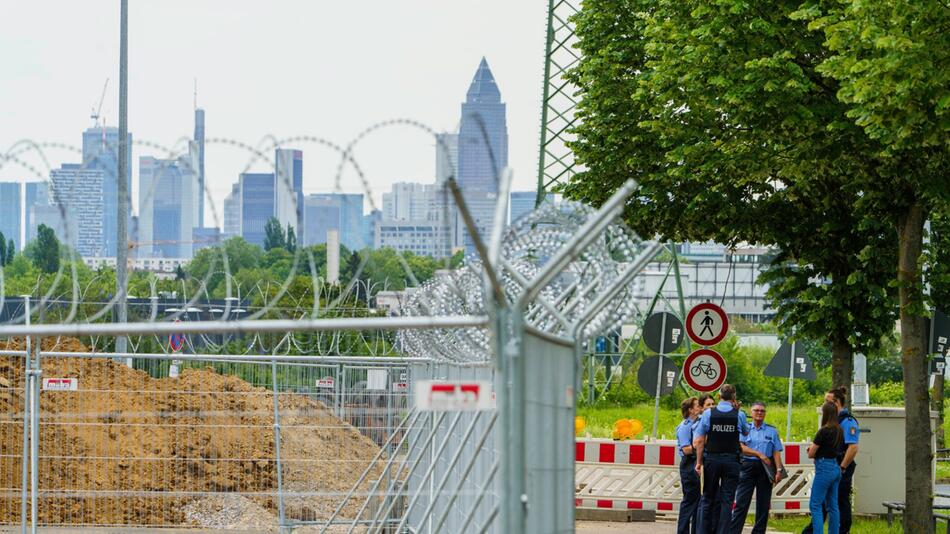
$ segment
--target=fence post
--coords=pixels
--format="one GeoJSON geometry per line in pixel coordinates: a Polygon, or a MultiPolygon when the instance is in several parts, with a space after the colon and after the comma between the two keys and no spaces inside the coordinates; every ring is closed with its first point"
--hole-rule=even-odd
{"type": "MultiPolygon", "coordinates": [[[[30,456],[29,430],[30,426],[30,405],[31,405],[29,377],[31,366],[30,339],[27,335],[25,339],[26,349],[26,354],[24,361],[23,404],[23,446],[21,462],[22,466],[21,495],[21,534],[27,534],[27,505],[28,495],[27,490],[29,475],[28,463],[30,456]]],[[[23,295],[25,324],[30,325],[30,295],[23,295]]]]}
{"type": "Polygon", "coordinates": [[[283,534],[286,524],[285,507],[282,483],[281,441],[281,432],[279,411],[277,370],[276,359],[271,359],[272,377],[272,381],[274,405],[274,429],[275,451],[278,499],[279,525],[279,531],[283,534]]]}

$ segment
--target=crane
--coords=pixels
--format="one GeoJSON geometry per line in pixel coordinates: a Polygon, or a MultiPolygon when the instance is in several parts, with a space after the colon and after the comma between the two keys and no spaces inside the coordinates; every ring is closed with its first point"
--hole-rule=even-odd
{"type": "Polygon", "coordinates": [[[109,82],[109,78],[107,78],[103,87],[101,96],[98,104],[98,108],[94,108],[91,113],[90,118],[95,121],[95,126],[99,126],[100,113],[102,108],[107,87],[109,82]]]}

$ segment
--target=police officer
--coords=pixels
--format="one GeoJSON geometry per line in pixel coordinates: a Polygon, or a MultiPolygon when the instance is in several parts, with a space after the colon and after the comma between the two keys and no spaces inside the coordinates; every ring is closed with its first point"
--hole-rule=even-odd
{"type": "Polygon", "coordinates": [[[780,453],[783,449],[777,430],[765,422],[766,406],[761,402],[756,402],[751,407],[752,421],[748,435],[740,437],[740,442],[743,455],[735,505],[732,513],[731,528],[732,533],[741,533],[750,505],[754,489],[756,496],[755,522],[752,530],[752,534],[765,534],[767,526],[773,482],[766,471],[765,464],[773,471],[775,484],[781,480],[783,467],[780,453]]]}
{"type": "Polygon", "coordinates": [[[739,410],[740,405],[736,399],[736,391],[734,386],[725,383],[719,391],[720,402],[713,408],[703,413],[694,431],[694,446],[697,456],[696,469],[703,477],[702,518],[704,534],[728,534],[730,530],[731,512],[739,477],[740,467],[740,434],[745,435],[749,433],[749,427],[744,413],[739,410]],[[718,502],[720,506],[718,524],[714,528],[711,510],[714,502],[718,502]]]}
{"type": "MultiPolygon", "coordinates": [[[[853,478],[856,467],[854,460],[857,453],[860,433],[859,423],[846,407],[846,401],[847,387],[840,386],[826,391],[825,400],[834,403],[838,411],[838,420],[843,432],[844,440],[838,450],[837,460],[841,469],[842,475],[838,488],[838,503],[840,518],[839,534],[849,534],[852,522],[852,515],[851,496],[853,484],[853,478]]],[[[812,528],[810,524],[803,530],[803,534],[812,534],[812,528]]]]}
{"type": "Polygon", "coordinates": [[[676,427],[677,451],[680,458],[680,476],[683,499],[680,505],[677,529],[677,534],[695,534],[697,529],[699,504],[701,496],[699,474],[694,470],[696,457],[693,446],[693,431],[702,409],[697,397],[691,397],[684,400],[681,404],[681,412],[684,420],[676,427]]]}

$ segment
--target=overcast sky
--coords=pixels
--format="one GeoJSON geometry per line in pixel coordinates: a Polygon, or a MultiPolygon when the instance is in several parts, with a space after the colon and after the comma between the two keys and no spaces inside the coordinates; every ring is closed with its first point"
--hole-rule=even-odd
{"type": "MultiPolygon", "coordinates": [[[[517,190],[534,189],[538,149],[546,2],[539,0],[400,0],[380,1],[256,0],[130,0],[129,124],[135,140],[181,149],[181,138],[193,135],[193,83],[197,77],[198,105],[206,110],[207,137],[228,138],[255,146],[269,147],[269,136],[279,139],[302,135],[322,137],[342,145],[374,122],[401,117],[416,119],[438,130],[456,130],[463,98],[482,56],[486,56],[508,108],[509,153],[517,190]]],[[[0,28],[0,155],[21,139],[81,146],[81,131],[91,125],[90,110],[97,104],[106,78],[110,79],[102,114],[109,125],[117,125],[119,0],[35,0],[3,3],[0,28]]],[[[435,156],[432,139],[419,130],[400,126],[380,131],[360,143],[355,153],[377,199],[395,181],[433,181],[435,156]]],[[[251,156],[248,152],[221,144],[206,148],[206,176],[219,218],[222,200],[251,156]]],[[[304,193],[330,191],[339,155],[316,144],[299,143],[292,146],[304,150],[304,193]]],[[[48,178],[45,162],[36,153],[22,157],[41,174],[9,162],[0,169],[0,180],[32,181],[48,178]]],[[[137,211],[138,157],[145,155],[166,156],[156,148],[133,146],[133,209],[137,211]]],[[[44,149],[50,166],[81,160],[74,152],[52,148],[44,149]]],[[[344,174],[344,192],[361,192],[354,173],[344,174]]]]}

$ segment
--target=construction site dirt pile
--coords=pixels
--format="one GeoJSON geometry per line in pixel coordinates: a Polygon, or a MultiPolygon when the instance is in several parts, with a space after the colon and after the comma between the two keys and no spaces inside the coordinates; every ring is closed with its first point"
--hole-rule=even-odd
{"type": "MultiPolygon", "coordinates": [[[[43,358],[43,377],[78,378],[79,391],[43,391],[41,399],[39,487],[41,491],[40,518],[42,524],[213,526],[200,524],[197,509],[207,510],[208,502],[196,507],[196,502],[223,493],[238,493],[262,511],[277,511],[277,471],[274,420],[274,395],[270,390],[253,386],[235,376],[219,374],[210,368],[185,368],[178,378],[157,378],[108,358],[43,358]]],[[[282,440],[281,452],[283,489],[290,494],[285,505],[286,517],[293,520],[319,520],[328,518],[380,450],[375,443],[348,424],[333,416],[323,404],[305,395],[288,392],[278,395],[282,440]]],[[[20,503],[16,489],[20,487],[24,372],[22,359],[0,357],[0,484],[5,488],[0,499],[0,524],[19,521],[20,503]]],[[[356,493],[365,493],[383,468],[376,464],[356,493]]],[[[62,351],[87,352],[77,340],[60,340],[62,351]]],[[[342,517],[353,516],[361,503],[357,498],[341,510],[342,517]]],[[[9,350],[19,350],[20,344],[11,342],[9,350]]]]}

